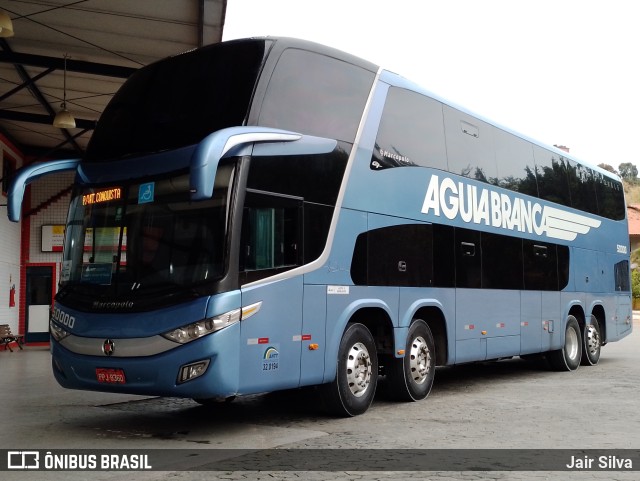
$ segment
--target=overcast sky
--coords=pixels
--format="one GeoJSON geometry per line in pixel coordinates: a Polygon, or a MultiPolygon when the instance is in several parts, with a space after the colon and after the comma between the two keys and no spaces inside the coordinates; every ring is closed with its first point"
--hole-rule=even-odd
{"type": "Polygon", "coordinates": [[[607,163],[616,168],[623,162],[632,162],[640,167],[640,152],[637,145],[640,138],[640,1],[632,0],[301,0],[228,0],[223,40],[263,35],[299,37],[332,46],[364,58],[411,79],[434,93],[498,123],[545,143],[566,145],[576,157],[594,164],[607,163]]]}

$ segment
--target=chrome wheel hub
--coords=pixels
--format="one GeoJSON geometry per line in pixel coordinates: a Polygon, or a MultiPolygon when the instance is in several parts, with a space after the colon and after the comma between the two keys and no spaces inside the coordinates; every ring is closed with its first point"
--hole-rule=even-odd
{"type": "Polygon", "coordinates": [[[421,384],[425,382],[429,374],[431,367],[431,353],[425,340],[421,336],[417,336],[412,342],[409,354],[409,364],[411,377],[416,384],[421,384]]]}
{"type": "Polygon", "coordinates": [[[586,341],[586,345],[587,349],[591,355],[596,355],[600,347],[600,340],[598,330],[592,325],[588,325],[585,334],[587,338],[586,341]]]}
{"type": "Polygon", "coordinates": [[[565,354],[567,358],[573,360],[577,358],[579,350],[578,333],[573,329],[569,329],[566,334],[565,347],[565,354]]]}
{"type": "Polygon", "coordinates": [[[350,390],[355,397],[360,397],[364,395],[370,384],[372,376],[372,365],[370,356],[368,351],[364,344],[360,343],[355,343],[349,351],[346,364],[347,382],[350,390]]]}

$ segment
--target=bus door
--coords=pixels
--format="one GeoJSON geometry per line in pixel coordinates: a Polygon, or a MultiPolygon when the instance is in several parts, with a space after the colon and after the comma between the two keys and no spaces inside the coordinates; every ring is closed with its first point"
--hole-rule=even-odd
{"type": "MultiPolygon", "coordinates": [[[[616,325],[617,335],[621,335],[631,329],[632,323],[631,287],[629,273],[629,261],[625,259],[615,262],[618,256],[610,256],[609,260],[613,265],[613,273],[615,290],[619,295],[616,296],[616,325]]],[[[608,341],[614,339],[613,333],[607,332],[608,341]]]]}
{"type": "Polygon", "coordinates": [[[456,289],[456,357],[455,362],[460,363],[485,360],[487,356],[487,339],[480,334],[484,330],[485,324],[484,307],[487,303],[485,293],[479,289],[456,289]]]}
{"type": "Polygon", "coordinates": [[[273,195],[269,193],[247,191],[243,216],[240,261],[240,275],[242,282],[242,305],[245,310],[241,324],[240,393],[262,389],[270,391],[298,386],[300,377],[300,363],[302,320],[303,275],[287,277],[285,272],[302,264],[302,199],[273,195]],[[285,274],[279,280],[269,281],[268,278],[278,274],[285,274]]]}
{"type": "Polygon", "coordinates": [[[616,315],[617,331],[618,337],[630,330],[632,326],[632,314],[631,299],[630,295],[622,295],[616,297],[616,315]]]}
{"type": "Polygon", "coordinates": [[[463,229],[455,229],[456,283],[456,363],[484,360],[487,354],[486,338],[480,334],[485,329],[487,305],[492,305],[495,300],[488,302],[487,295],[481,288],[481,245],[480,232],[463,229]]]}
{"type": "Polygon", "coordinates": [[[542,341],[543,327],[541,322],[542,318],[542,291],[522,291],[521,296],[521,325],[520,329],[521,339],[521,354],[528,354],[537,353],[542,350],[542,341]]]}
{"type": "Polygon", "coordinates": [[[529,354],[548,351],[559,342],[559,338],[562,334],[562,325],[560,321],[562,317],[560,287],[564,288],[564,280],[559,287],[559,263],[557,246],[537,240],[525,240],[523,241],[524,281],[524,289],[521,293],[521,354],[529,354]]]}

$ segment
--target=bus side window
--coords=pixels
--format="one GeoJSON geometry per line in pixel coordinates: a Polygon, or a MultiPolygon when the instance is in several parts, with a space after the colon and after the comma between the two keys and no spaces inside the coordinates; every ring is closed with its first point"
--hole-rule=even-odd
{"type": "Polygon", "coordinates": [[[525,239],[523,242],[524,286],[525,290],[537,290],[554,291],[558,290],[558,272],[557,253],[555,245],[525,239]]]}
{"type": "Polygon", "coordinates": [[[452,173],[487,183],[496,184],[498,176],[493,136],[495,129],[487,123],[449,106],[444,104],[443,112],[447,159],[448,159],[448,170],[452,173]]]}
{"type": "Polygon", "coordinates": [[[466,229],[457,228],[455,231],[455,240],[457,247],[455,263],[456,265],[456,287],[467,288],[481,288],[481,268],[482,258],[480,238],[480,232],[466,229]]]}
{"type": "Polygon", "coordinates": [[[317,53],[294,48],[289,48],[283,52],[273,73],[262,103],[257,125],[261,125],[304,133],[353,143],[375,74],[358,66],[317,53]]]}
{"type": "Polygon", "coordinates": [[[598,207],[596,199],[596,192],[594,176],[592,169],[586,167],[571,160],[567,160],[567,170],[572,206],[577,209],[594,214],[598,214],[598,207]]]}
{"type": "Polygon", "coordinates": [[[379,228],[360,234],[357,239],[352,259],[351,272],[352,279],[356,285],[418,287],[429,287],[433,285],[433,229],[431,224],[406,224],[379,228]]]}
{"type": "Polygon", "coordinates": [[[455,270],[456,249],[454,237],[455,233],[454,227],[440,224],[434,224],[433,227],[433,261],[434,265],[433,269],[434,281],[433,285],[436,287],[455,287],[456,268],[455,270]]]}
{"type": "Polygon", "coordinates": [[[616,220],[623,220],[626,214],[624,196],[624,190],[621,183],[610,178],[606,177],[602,174],[594,171],[593,174],[595,185],[599,214],[608,218],[616,220]]]}
{"type": "Polygon", "coordinates": [[[240,259],[240,271],[244,276],[243,282],[252,282],[301,265],[303,256],[301,240],[302,216],[302,200],[263,193],[247,192],[243,214],[240,259]]]}
{"type": "Polygon", "coordinates": [[[323,154],[303,155],[289,155],[256,157],[252,158],[247,183],[247,188],[254,191],[277,193],[281,198],[304,199],[304,237],[304,250],[304,263],[308,263],[318,258],[324,250],[328,237],[330,226],[348,158],[349,146],[340,142],[333,152],[323,154]]]}
{"type": "Polygon", "coordinates": [[[629,265],[629,261],[626,260],[619,262],[614,265],[615,285],[615,290],[618,291],[626,292],[630,291],[629,265]]]}
{"type": "Polygon", "coordinates": [[[536,170],[539,198],[552,202],[571,207],[570,189],[569,180],[567,175],[568,167],[568,159],[541,147],[534,146],[534,155],[536,170]]]}
{"type": "Polygon", "coordinates": [[[481,233],[482,245],[482,288],[497,289],[523,289],[523,281],[522,240],[518,238],[509,236],[487,233],[481,233]]]}
{"type": "Polygon", "coordinates": [[[371,169],[376,170],[393,167],[416,166],[431,167],[443,170],[448,169],[442,108],[441,103],[426,96],[407,90],[396,87],[391,87],[388,92],[380,124],[370,165],[371,169]]]}

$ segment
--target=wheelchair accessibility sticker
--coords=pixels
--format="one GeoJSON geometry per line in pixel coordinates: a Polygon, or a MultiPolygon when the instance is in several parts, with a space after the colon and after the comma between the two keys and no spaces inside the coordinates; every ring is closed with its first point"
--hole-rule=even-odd
{"type": "Polygon", "coordinates": [[[138,201],[139,204],[150,203],[154,201],[154,189],[155,185],[154,181],[149,183],[144,183],[139,186],[138,201]]]}

